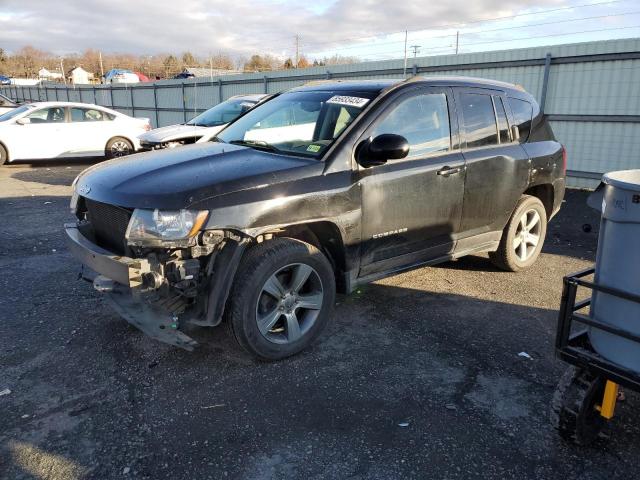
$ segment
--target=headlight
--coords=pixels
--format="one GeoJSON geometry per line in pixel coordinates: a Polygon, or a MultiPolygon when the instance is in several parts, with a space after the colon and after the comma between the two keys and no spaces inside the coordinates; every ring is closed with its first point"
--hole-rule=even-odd
{"type": "Polygon", "coordinates": [[[135,209],[129,223],[126,234],[126,238],[129,245],[148,246],[162,246],[168,243],[176,242],[181,245],[196,235],[201,229],[208,217],[208,211],[186,210],[171,211],[165,210],[159,210],[135,209]]]}
{"type": "Polygon", "coordinates": [[[74,215],[76,214],[78,199],[79,195],[76,189],[76,185],[80,176],[80,175],[76,176],[71,185],[72,191],[72,195],[70,201],[70,206],[71,214],[74,215]]]}

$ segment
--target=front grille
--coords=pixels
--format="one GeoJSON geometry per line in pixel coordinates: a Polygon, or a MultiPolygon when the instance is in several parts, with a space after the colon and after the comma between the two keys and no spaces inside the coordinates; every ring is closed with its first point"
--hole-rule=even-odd
{"type": "Polygon", "coordinates": [[[102,247],[113,252],[121,255],[125,255],[125,235],[132,212],[124,208],[95,201],[85,198],[85,204],[87,209],[88,219],[91,225],[97,244],[102,247]]]}

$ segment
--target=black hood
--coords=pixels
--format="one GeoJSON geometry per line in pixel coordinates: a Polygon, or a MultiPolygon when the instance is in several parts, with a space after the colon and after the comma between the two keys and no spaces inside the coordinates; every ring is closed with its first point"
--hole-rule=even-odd
{"type": "Polygon", "coordinates": [[[89,168],[80,175],[76,187],[80,195],[100,202],[132,208],[151,208],[174,209],[187,208],[193,203],[224,194],[322,173],[322,163],[314,160],[275,154],[241,146],[217,143],[191,145],[168,150],[154,151],[108,161],[89,168]]]}

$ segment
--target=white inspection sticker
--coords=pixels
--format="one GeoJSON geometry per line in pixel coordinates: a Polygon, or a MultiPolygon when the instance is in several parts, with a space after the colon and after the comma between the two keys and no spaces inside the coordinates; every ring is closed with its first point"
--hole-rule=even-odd
{"type": "Polygon", "coordinates": [[[369,99],[365,98],[350,96],[344,96],[336,95],[327,100],[326,103],[333,104],[337,104],[357,107],[360,108],[367,104],[369,101],[369,99]]]}

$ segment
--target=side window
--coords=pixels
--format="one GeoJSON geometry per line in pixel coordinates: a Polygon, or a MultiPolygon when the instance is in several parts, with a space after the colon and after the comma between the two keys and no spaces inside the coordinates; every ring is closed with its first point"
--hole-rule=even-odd
{"type": "Polygon", "coordinates": [[[464,93],[460,95],[462,106],[462,111],[466,136],[467,147],[471,148],[498,144],[498,135],[495,116],[491,96],[482,94],[472,94],[464,93]]]}
{"type": "Polygon", "coordinates": [[[93,109],[77,108],[71,108],[71,122],[84,122],[103,121],[103,115],[101,111],[93,109]]]}
{"type": "Polygon", "coordinates": [[[520,136],[520,142],[526,142],[529,136],[531,127],[533,108],[529,102],[523,100],[512,98],[507,98],[514,117],[515,125],[518,125],[520,136]]]}
{"type": "Polygon", "coordinates": [[[61,123],[65,122],[65,117],[64,108],[60,107],[51,107],[37,110],[28,115],[26,118],[29,118],[31,123],[61,123]]]}
{"type": "Polygon", "coordinates": [[[501,144],[505,143],[509,143],[511,141],[509,129],[507,119],[506,112],[503,103],[502,98],[498,96],[493,97],[498,123],[499,139],[501,144]]]}
{"type": "Polygon", "coordinates": [[[403,100],[376,126],[372,136],[375,137],[382,134],[397,134],[406,138],[410,147],[408,158],[423,156],[431,153],[448,151],[451,146],[450,126],[446,94],[419,94],[403,100]]]}

